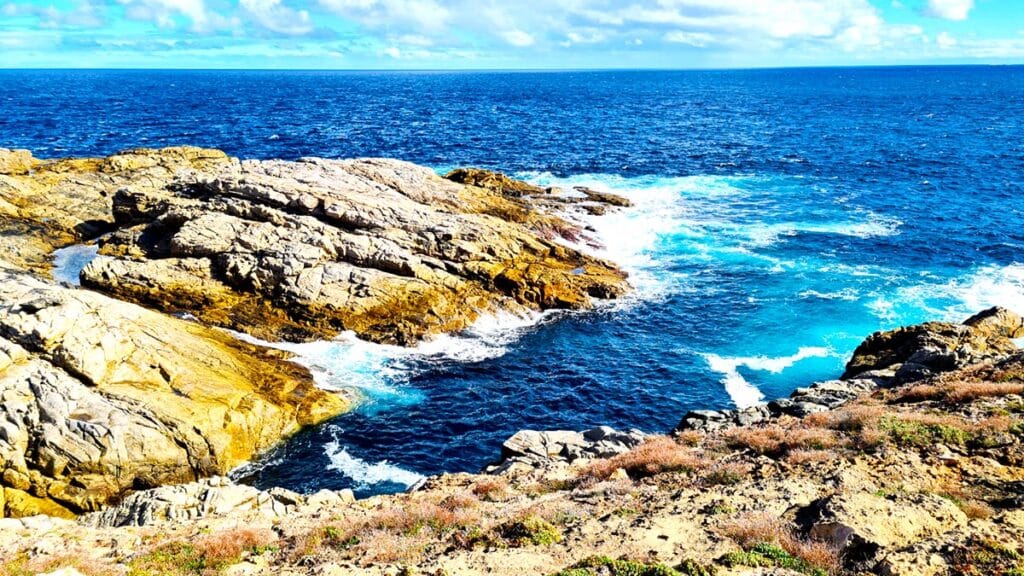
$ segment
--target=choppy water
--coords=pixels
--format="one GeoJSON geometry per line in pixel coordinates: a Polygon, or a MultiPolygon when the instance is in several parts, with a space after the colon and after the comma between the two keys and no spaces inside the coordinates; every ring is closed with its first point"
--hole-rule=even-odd
{"type": "Polygon", "coordinates": [[[497,455],[501,441],[520,428],[582,428],[600,424],[657,431],[670,429],[687,409],[743,405],[782,395],[809,381],[837,376],[857,342],[874,330],[935,318],[957,319],[996,303],[1024,312],[1024,68],[975,67],[704,72],[476,73],[179,72],[0,72],[0,146],[32,148],[39,156],[104,154],[128,147],[187,143],[219,147],[242,157],[393,156],[433,166],[477,165],[501,169],[538,183],[566,186],[583,184],[628,195],[638,206],[592,221],[607,245],[605,254],[631,270],[637,290],[630,298],[588,314],[489,320],[467,335],[440,339],[410,351],[351,341],[291,346],[327,386],[359,386],[369,399],[359,410],[293,438],[249,473],[254,483],[302,489],[355,487],[360,494],[401,489],[426,473],[477,469],[497,455]]]}

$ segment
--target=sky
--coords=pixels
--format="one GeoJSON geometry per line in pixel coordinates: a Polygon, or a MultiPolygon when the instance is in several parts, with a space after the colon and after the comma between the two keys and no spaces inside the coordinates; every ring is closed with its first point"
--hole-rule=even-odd
{"type": "Polygon", "coordinates": [[[203,68],[422,69],[736,68],[841,65],[934,64],[1003,64],[1024,62],[1024,0],[0,0],[0,68],[203,68]]]}

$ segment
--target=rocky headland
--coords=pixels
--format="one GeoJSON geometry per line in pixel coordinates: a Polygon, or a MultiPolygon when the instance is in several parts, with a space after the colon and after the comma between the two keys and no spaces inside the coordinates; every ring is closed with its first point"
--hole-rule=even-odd
{"type": "Polygon", "coordinates": [[[424,169],[391,160],[237,161],[215,151],[181,148],[133,151],[103,159],[41,161],[24,152],[0,151],[0,182],[7,262],[0,267],[0,486],[0,574],[133,575],[549,574],[562,576],[763,574],[1024,575],[1024,355],[1012,341],[1024,336],[1024,319],[1007,309],[986,310],[960,324],[935,322],[872,335],[856,350],[841,378],[799,389],[790,397],[743,410],[690,412],[666,435],[597,428],[585,431],[521,431],[506,442],[499,460],[482,473],[434,476],[405,493],[357,500],[348,490],[308,495],[236,485],[220,475],[294,431],[342,412],[359,398],[318,390],[307,373],[281,353],[238,341],[220,326],[267,339],[306,340],[351,331],[368,340],[407,344],[467,326],[482,314],[559,308],[580,309],[628,290],[627,278],[612,265],[568,246],[586,239],[586,231],[559,214],[577,210],[593,214],[629,206],[625,199],[587,189],[566,196],[486,171],[462,170],[441,178],[424,169]],[[83,288],[60,286],[48,278],[53,249],[81,242],[99,242],[101,254],[81,272],[83,288]]]}

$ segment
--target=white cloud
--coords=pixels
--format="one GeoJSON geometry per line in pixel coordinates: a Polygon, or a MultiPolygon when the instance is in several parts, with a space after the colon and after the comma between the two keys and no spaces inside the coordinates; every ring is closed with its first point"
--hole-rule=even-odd
{"type": "Polygon", "coordinates": [[[448,9],[436,0],[318,0],[321,6],[338,15],[372,27],[392,27],[407,25],[420,32],[441,32],[450,15],[448,9]]]}
{"type": "Polygon", "coordinates": [[[403,56],[399,47],[391,46],[382,51],[384,55],[394,59],[399,59],[403,56]]]}
{"type": "Polygon", "coordinates": [[[946,32],[941,32],[936,38],[936,44],[942,48],[951,48],[957,46],[957,40],[946,32]]]}
{"type": "Polygon", "coordinates": [[[711,34],[696,32],[689,32],[673,31],[665,34],[664,38],[665,42],[685,44],[696,47],[704,47],[715,40],[711,34]]]}
{"type": "Polygon", "coordinates": [[[527,47],[533,45],[535,41],[534,37],[525,31],[515,29],[513,30],[509,30],[501,33],[501,37],[509,44],[516,47],[527,47]]]}
{"type": "Polygon", "coordinates": [[[283,5],[281,0],[240,0],[239,5],[254,18],[257,23],[268,30],[281,34],[290,35],[302,35],[311,32],[314,27],[306,10],[295,10],[283,5]]]}
{"type": "Polygon", "coordinates": [[[153,21],[159,26],[165,28],[175,27],[175,17],[183,17],[190,21],[194,30],[201,31],[236,27],[238,23],[237,19],[224,17],[208,10],[204,0],[116,0],[124,6],[126,16],[131,19],[153,21]]]}
{"type": "Polygon", "coordinates": [[[926,13],[931,16],[948,20],[961,21],[967,19],[971,10],[974,6],[974,0],[928,0],[926,13]]]}

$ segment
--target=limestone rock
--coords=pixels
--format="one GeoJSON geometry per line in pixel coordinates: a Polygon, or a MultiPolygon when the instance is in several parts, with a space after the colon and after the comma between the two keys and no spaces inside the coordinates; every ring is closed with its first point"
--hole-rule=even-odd
{"type": "Polygon", "coordinates": [[[458,183],[490,190],[506,196],[519,197],[526,195],[546,193],[543,189],[509,177],[501,173],[475,168],[454,169],[444,177],[458,183]]]}
{"type": "Polygon", "coordinates": [[[1009,337],[1021,333],[1022,318],[1011,312],[1000,309],[993,309],[971,318],[964,324],[933,322],[873,334],[859,346],[848,364],[843,378],[851,378],[867,371],[893,369],[898,380],[905,381],[918,380],[939,373],[953,370],[980,362],[999,358],[1018,350],[1009,337]]]}
{"type": "Polygon", "coordinates": [[[0,175],[20,175],[28,173],[35,165],[36,161],[32,156],[31,152],[27,150],[12,150],[4,148],[0,148],[0,175]]]}
{"type": "Polygon", "coordinates": [[[185,481],[226,472],[304,425],[316,423],[344,411],[350,403],[343,397],[316,389],[309,372],[285,360],[281,353],[238,342],[224,333],[118,301],[96,293],[57,286],[0,263],[0,486],[4,486],[5,514],[28,515],[38,513],[60,515],[95,510],[121,497],[126,491],[185,481]]]}

